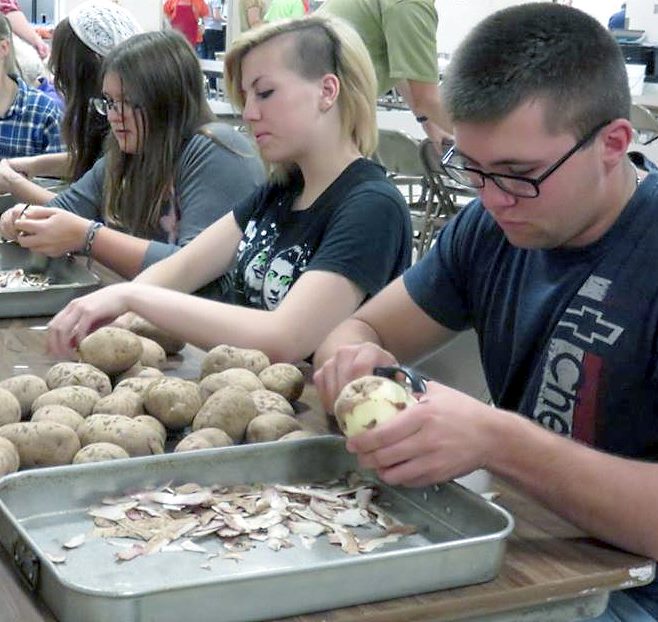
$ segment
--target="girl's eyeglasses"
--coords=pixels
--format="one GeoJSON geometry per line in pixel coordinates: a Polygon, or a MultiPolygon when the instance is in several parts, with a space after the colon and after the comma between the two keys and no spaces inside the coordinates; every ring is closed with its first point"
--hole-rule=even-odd
{"type": "Polygon", "coordinates": [[[109,115],[109,111],[114,111],[121,116],[126,110],[133,110],[139,108],[139,105],[126,100],[119,101],[103,97],[90,98],[90,102],[93,107],[100,115],[105,116],[109,115]]]}

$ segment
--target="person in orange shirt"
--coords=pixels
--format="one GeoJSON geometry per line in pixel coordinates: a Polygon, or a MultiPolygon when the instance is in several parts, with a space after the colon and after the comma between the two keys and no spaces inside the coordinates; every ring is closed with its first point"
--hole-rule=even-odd
{"type": "Polygon", "coordinates": [[[163,8],[164,12],[173,28],[181,32],[194,48],[203,41],[203,32],[199,22],[205,17],[209,15],[209,8],[204,0],[166,0],[163,8]]]}

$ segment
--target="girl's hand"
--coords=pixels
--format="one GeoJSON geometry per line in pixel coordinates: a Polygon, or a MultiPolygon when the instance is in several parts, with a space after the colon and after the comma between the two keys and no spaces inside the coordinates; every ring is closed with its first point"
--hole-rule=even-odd
{"type": "Polygon", "coordinates": [[[111,322],[119,316],[129,311],[127,300],[129,294],[132,289],[139,286],[128,282],[109,286],[85,296],[73,300],[49,322],[47,343],[49,352],[60,357],[74,357],[77,347],[84,337],[98,328],[111,322]]]}
{"type": "Polygon", "coordinates": [[[86,234],[90,221],[79,216],[58,208],[35,206],[30,206],[20,219],[16,219],[13,224],[16,234],[15,238],[22,247],[53,257],[61,256],[69,252],[81,251],[84,247],[86,234]]]}

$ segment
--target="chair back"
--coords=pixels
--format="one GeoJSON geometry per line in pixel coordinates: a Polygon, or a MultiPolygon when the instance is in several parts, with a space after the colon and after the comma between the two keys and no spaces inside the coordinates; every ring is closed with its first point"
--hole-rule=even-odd
{"type": "Polygon", "coordinates": [[[658,119],[646,108],[637,104],[632,104],[631,109],[630,120],[634,130],[637,135],[637,141],[644,145],[649,144],[658,138],[658,119]]]}

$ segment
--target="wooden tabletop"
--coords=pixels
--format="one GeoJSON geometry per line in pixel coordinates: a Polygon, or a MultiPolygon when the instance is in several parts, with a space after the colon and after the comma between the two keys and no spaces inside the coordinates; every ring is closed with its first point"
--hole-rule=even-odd
{"type": "MultiPolygon", "coordinates": [[[[555,619],[555,611],[563,608],[565,621],[597,614],[604,606],[609,592],[646,583],[653,577],[654,562],[619,550],[587,537],[574,527],[501,481],[494,480],[492,489],[500,494],[494,501],[511,511],[516,521],[515,533],[511,536],[499,576],[488,583],[296,617],[287,620],[299,622],[397,622],[432,620],[494,620],[502,620],[496,614],[506,612],[516,615],[520,612],[535,612],[534,618],[525,613],[524,620],[540,620],[555,619]]],[[[0,378],[22,373],[44,374],[53,361],[44,348],[46,318],[28,318],[16,320],[0,320],[0,378]]],[[[0,550],[0,622],[54,622],[54,618],[45,607],[20,581],[7,554],[0,550]]],[[[301,400],[303,405],[300,417],[304,426],[323,433],[332,427],[319,407],[314,389],[309,384],[301,400]]],[[[180,354],[170,360],[170,373],[188,378],[197,377],[203,352],[188,345],[180,354]]]]}

